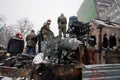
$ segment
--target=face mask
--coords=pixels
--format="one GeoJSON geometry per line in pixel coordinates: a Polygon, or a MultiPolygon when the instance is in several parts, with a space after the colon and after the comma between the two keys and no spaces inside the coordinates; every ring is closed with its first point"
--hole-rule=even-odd
{"type": "Polygon", "coordinates": [[[49,25],[50,25],[50,23],[46,23],[49,25]]]}

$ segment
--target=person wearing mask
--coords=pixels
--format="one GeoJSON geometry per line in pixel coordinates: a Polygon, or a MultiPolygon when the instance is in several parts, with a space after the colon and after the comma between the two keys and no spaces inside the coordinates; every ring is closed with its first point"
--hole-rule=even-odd
{"type": "Polygon", "coordinates": [[[46,21],[41,29],[41,32],[43,37],[43,41],[45,41],[54,37],[54,34],[50,29],[51,20],[49,19],[48,18],[47,23],[46,21]]]}
{"type": "Polygon", "coordinates": [[[58,17],[57,24],[58,22],[59,35],[62,39],[62,32],[63,34],[64,39],[66,36],[66,28],[67,20],[63,13],[58,17]]]}
{"type": "Polygon", "coordinates": [[[11,56],[16,56],[18,54],[22,54],[22,53],[24,49],[24,44],[23,35],[21,33],[17,33],[16,35],[9,40],[7,48],[7,52],[11,54],[11,56]]]}
{"type": "Polygon", "coordinates": [[[37,38],[34,30],[31,30],[31,34],[30,32],[26,37],[26,43],[27,41],[26,48],[26,54],[30,54],[30,53],[35,55],[36,54],[36,50],[37,38]]]}

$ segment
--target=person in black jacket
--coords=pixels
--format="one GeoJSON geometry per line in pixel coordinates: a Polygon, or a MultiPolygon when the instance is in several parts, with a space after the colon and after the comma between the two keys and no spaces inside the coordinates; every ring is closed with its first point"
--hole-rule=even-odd
{"type": "Polygon", "coordinates": [[[17,54],[21,54],[23,52],[24,48],[24,42],[23,37],[21,33],[17,33],[16,36],[13,37],[9,40],[7,50],[8,53],[11,53],[11,56],[16,56],[17,54]]]}
{"type": "Polygon", "coordinates": [[[41,30],[42,32],[42,27],[41,29],[38,33],[36,37],[37,37],[38,43],[38,53],[41,52],[41,43],[43,40],[43,36],[41,30]]]}

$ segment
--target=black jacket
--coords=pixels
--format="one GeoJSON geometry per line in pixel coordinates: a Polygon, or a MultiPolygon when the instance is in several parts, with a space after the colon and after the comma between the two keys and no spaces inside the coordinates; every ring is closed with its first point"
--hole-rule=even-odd
{"type": "Polygon", "coordinates": [[[10,53],[17,53],[15,54],[19,53],[22,53],[24,48],[24,40],[23,39],[19,39],[19,38],[14,37],[10,39],[8,43],[7,52],[10,53]]]}

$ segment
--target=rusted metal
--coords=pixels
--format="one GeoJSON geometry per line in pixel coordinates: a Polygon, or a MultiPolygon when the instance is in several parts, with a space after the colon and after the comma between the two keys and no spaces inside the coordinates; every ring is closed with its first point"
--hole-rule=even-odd
{"type": "Polygon", "coordinates": [[[16,79],[20,77],[29,78],[30,76],[30,70],[28,69],[17,69],[16,67],[12,67],[0,66],[0,76],[14,78],[12,79],[16,78],[16,79]]]}

